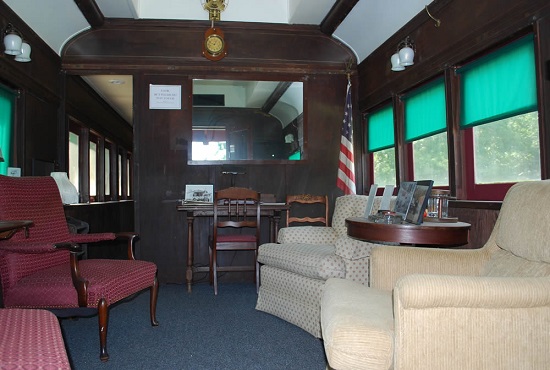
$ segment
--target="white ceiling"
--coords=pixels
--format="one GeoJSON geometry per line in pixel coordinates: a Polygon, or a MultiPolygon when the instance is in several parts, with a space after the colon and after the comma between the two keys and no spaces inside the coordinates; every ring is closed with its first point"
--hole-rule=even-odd
{"type": "MultiPolygon", "coordinates": [[[[338,26],[333,36],[351,48],[355,53],[359,63],[429,4],[433,0],[359,0],[343,22],[338,26]]],[[[73,0],[3,0],[6,4],[26,22],[56,53],[60,54],[65,43],[75,35],[91,28],[73,0]]],[[[229,0],[227,7],[220,17],[224,21],[278,23],[319,25],[337,0],[229,0]]],[[[95,0],[105,18],[165,19],[180,20],[208,20],[208,12],[203,9],[201,0],[95,0]]],[[[132,82],[130,76],[102,76],[87,80],[128,122],[132,122],[131,86],[132,82]],[[114,87],[109,81],[115,78],[126,82],[114,87]]]]}

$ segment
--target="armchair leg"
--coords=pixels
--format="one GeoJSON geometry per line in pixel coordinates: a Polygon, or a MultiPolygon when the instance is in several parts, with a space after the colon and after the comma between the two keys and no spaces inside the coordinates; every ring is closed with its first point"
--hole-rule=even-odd
{"type": "Polygon", "coordinates": [[[100,348],[100,360],[104,362],[108,361],[109,357],[106,344],[107,338],[108,319],[109,317],[108,306],[105,299],[101,298],[98,304],[98,316],[99,326],[100,348]]]}
{"type": "Polygon", "coordinates": [[[158,291],[159,285],[157,277],[155,276],[154,282],[150,289],[150,318],[152,326],[158,326],[159,324],[156,318],[156,308],[158,295],[158,291]]]}

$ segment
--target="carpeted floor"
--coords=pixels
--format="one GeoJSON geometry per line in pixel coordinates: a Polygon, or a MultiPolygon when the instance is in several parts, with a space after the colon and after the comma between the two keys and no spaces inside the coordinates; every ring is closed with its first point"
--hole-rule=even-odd
{"type": "Polygon", "coordinates": [[[301,329],[274,316],[255,310],[256,293],[254,284],[250,283],[220,284],[218,296],[214,296],[212,287],[207,284],[194,285],[192,294],[188,294],[184,285],[160,285],[157,311],[158,327],[151,327],[149,319],[149,291],[142,293],[130,300],[121,303],[111,308],[110,313],[107,346],[111,358],[104,364],[99,359],[99,345],[97,317],[61,320],[61,324],[65,340],[74,370],[103,369],[192,369],[277,369],[324,370],[326,365],[322,342],[301,329]]]}

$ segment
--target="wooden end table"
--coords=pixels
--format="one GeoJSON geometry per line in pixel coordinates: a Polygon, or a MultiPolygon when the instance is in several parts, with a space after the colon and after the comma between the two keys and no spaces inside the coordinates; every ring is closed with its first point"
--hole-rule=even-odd
{"type": "Polygon", "coordinates": [[[448,247],[468,244],[469,239],[469,231],[471,226],[469,223],[461,222],[449,223],[425,222],[419,225],[405,223],[403,224],[385,224],[369,222],[363,217],[352,217],[346,219],[347,232],[350,237],[364,241],[378,242],[387,242],[416,245],[428,245],[448,247]]]}

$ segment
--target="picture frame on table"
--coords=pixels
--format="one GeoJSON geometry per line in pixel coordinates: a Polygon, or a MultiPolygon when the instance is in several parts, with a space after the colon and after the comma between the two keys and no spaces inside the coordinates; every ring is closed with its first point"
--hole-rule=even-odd
{"type": "Polygon", "coordinates": [[[418,225],[422,223],[424,214],[433,185],[433,180],[423,180],[419,181],[416,181],[416,185],[411,201],[410,205],[405,218],[405,221],[418,225]]]}
{"type": "Polygon", "coordinates": [[[185,202],[209,203],[213,203],[214,196],[213,185],[211,184],[206,184],[202,185],[196,184],[187,184],[185,192],[185,202]]]}
{"type": "Polygon", "coordinates": [[[413,197],[416,186],[416,182],[413,181],[409,182],[401,182],[399,186],[399,190],[398,191],[394,208],[394,212],[405,220],[407,214],[413,197]]]}

